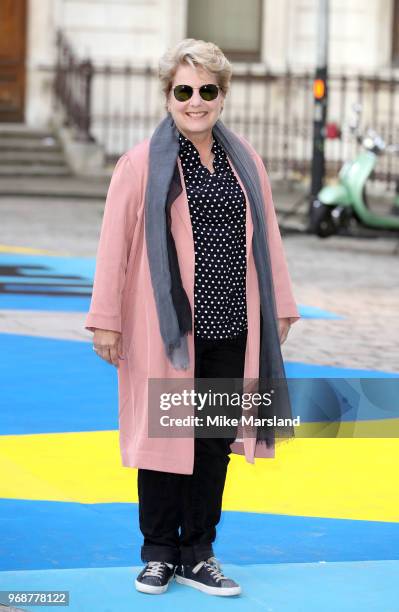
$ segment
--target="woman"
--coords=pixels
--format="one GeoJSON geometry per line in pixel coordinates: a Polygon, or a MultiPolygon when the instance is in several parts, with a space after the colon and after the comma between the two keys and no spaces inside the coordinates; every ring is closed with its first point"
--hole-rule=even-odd
{"type": "Polygon", "coordinates": [[[153,379],[254,379],[264,372],[277,376],[282,372],[280,344],[285,341],[290,325],[299,318],[293,295],[272,200],[269,181],[262,160],[249,143],[226,128],[220,120],[233,69],[219,48],[213,44],[186,38],[162,57],[159,72],[168,112],[151,137],[124,153],[116,164],[108,190],[99,244],[91,305],[85,327],[94,332],[93,347],[99,356],[118,368],[120,446],[123,466],[138,467],[139,522],[144,539],[140,557],[146,564],[134,583],[139,591],[155,594],[165,592],[171,579],[214,595],[235,595],[241,592],[239,584],[225,576],[212,548],[221,512],[222,498],[230,452],[244,455],[249,463],[257,456],[272,456],[260,435],[238,439],[235,430],[224,437],[178,436],[150,437],[149,432],[149,381],[153,379]]]}

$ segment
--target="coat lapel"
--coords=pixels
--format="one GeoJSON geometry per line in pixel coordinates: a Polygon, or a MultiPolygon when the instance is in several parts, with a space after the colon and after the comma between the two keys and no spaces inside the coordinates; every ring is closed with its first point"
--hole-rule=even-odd
{"type": "Polygon", "coordinates": [[[253,225],[250,204],[247,193],[242,182],[231,161],[228,155],[227,157],[230,165],[245,196],[246,202],[246,257],[247,262],[250,254],[252,238],[253,234],[253,225]]]}
{"type": "Polygon", "coordinates": [[[173,204],[174,208],[175,208],[180,219],[187,231],[192,240],[193,240],[192,226],[189,208],[187,193],[185,185],[183,171],[180,158],[178,156],[177,161],[179,170],[181,187],[182,187],[182,191],[173,204]]]}

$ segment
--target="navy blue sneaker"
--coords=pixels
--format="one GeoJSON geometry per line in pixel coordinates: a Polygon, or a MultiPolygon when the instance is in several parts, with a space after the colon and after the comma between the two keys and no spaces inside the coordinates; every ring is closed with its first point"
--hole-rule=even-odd
{"type": "Polygon", "coordinates": [[[178,565],[175,571],[175,579],[178,583],[193,587],[208,594],[226,596],[237,595],[241,593],[241,587],[235,581],[224,576],[220,565],[215,557],[211,557],[205,561],[202,561],[193,566],[189,565],[178,565]]]}
{"type": "Polygon", "coordinates": [[[176,566],[172,564],[160,561],[150,561],[146,565],[136,578],[135,585],[137,590],[144,593],[155,594],[159,594],[163,593],[167,590],[169,583],[173,578],[176,566]]]}

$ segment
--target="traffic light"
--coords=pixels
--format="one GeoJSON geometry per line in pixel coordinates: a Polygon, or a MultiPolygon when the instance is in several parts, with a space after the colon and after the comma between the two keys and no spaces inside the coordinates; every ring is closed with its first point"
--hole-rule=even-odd
{"type": "Polygon", "coordinates": [[[324,80],[320,78],[316,78],[313,83],[313,92],[315,100],[321,100],[325,97],[326,91],[326,85],[324,80]]]}

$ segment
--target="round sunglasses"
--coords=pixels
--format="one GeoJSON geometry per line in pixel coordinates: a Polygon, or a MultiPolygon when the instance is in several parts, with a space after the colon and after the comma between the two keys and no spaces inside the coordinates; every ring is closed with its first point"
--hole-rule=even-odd
{"type": "Polygon", "coordinates": [[[188,100],[192,97],[194,89],[199,89],[199,93],[202,99],[206,101],[211,101],[217,98],[219,91],[219,87],[214,84],[205,84],[198,88],[194,88],[189,85],[178,85],[174,87],[173,92],[176,99],[181,102],[184,102],[188,100]]]}

